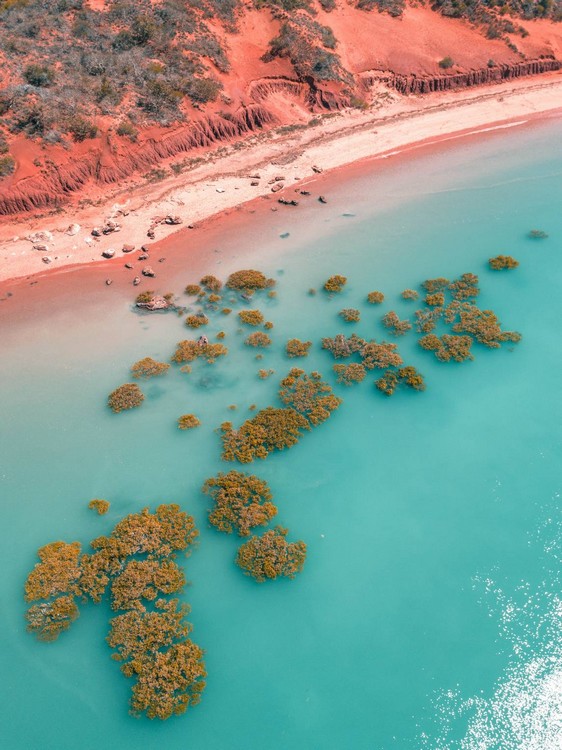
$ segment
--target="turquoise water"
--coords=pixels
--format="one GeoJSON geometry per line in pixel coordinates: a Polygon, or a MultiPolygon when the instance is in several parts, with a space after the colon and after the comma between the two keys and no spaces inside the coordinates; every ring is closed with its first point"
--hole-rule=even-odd
{"type": "MultiPolygon", "coordinates": [[[[135,315],[123,291],[42,308],[18,323],[12,316],[18,305],[38,304],[21,288],[0,307],[3,324],[0,475],[4,536],[2,548],[2,733],[5,747],[92,750],[103,747],[226,750],[445,748],[555,749],[561,746],[562,636],[559,570],[560,554],[561,347],[562,123],[554,121],[418,154],[406,160],[378,164],[332,189],[327,207],[316,203],[258,217],[246,234],[219,236],[207,271],[221,275],[251,264],[277,279],[277,299],[260,299],[259,306],[274,323],[272,347],[256,362],[256,350],[245,347],[234,317],[214,316],[208,332],[226,330],[230,355],[212,366],[195,365],[189,376],[175,371],[142,387],[148,397],[141,409],[115,416],[104,407],[106,394],[128,378],[128,366],[144,355],[168,359],[177,341],[189,336],[179,317],[135,315]],[[468,271],[481,275],[479,307],[494,309],[505,328],[523,333],[522,343],[493,352],[475,345],[475,362],[443,364],[417,346],[414,332],[397,340],[403,358],[426,375],[425,393],[398,392],[391,400],[375,391],[372,373],[359,387],[334,386],[345,402],[332,417],[293,448],[247,467],[271,484],[281,523],[309,546],[305,570],[294,580],[257,585],[232,564],[238,541],[213,531],[206,523],[207,500],[199,491],[205,478],[232,466],[220,463],[220,441],[214,430],[223,421],[243,422],[251,405],[274,405],[278,381],[292,365],[319,370],[331,381],[332,357],[317,346],[321,337],[354,331],[366,338],[387,338],[379,317],[389,309],[411,316],[418,305],[400,299],[400,292],[438,274],[452,278],[468,271]],[[39,546],[57,539],[87,543],[129,512],[162,502],[177,502],[194,515],[201,533],[199,546],[185,563],[194,640],[207,650],[208,685],[199,707],[164,724],[128,716],[129,687],[105,645],[109,606],[84,606],[79,620],[55,644],[38,644],[25,631],[22,586],[39,546]],[[282,352],[286,340],[296,336],[316,344],[307,360],[288,360],[282,352]],[[334,272],[350,279],[341,296],[308,295],[334,272]],[[515,256],[522,265],[514,272],[489,272],[486,259],[501,252],[515,256]],[[179,414],[195,412],[204,424],[197,431],[179,432],[174,424],[179,414]],[[343,306],[361,308],[361,323],[345,326],[336,315],[343,306]],[[111,500],[111,512],[100,518],[86,508],[92,496],[111,500]],[[383,306],[364,305],[365,294],[375,288],[388,296],[383,306]],[[533,226],[549,231],[549,239],[531,242],[525,235],[533,226]],[[276,370],[267,381],[257,378],[259,368],[276,370]]],[[[187,265],[165,282],[178,292],[197,279],[187,265]]]]}

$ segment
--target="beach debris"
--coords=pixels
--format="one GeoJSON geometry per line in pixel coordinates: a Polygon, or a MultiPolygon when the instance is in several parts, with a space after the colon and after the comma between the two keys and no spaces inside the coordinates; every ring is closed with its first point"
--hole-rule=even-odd
{"type": "Polygon", "coordinates": [[[65,232],[66,234],[70,236],[74,236],[80,232],[81,228],[80,224],[75,223],[71,223],[68,227],[65,232]]]}
{"type": "Polygon", "coordinates": [[[109,259],[113,258],[115,254],[115,249],[111,248],[108,248],[102,252],[102,256],[109,259]]]}
{"type": "Polygon", "coordinates": [[[252,174],[254,175],[249,175],[248,178],[253,180],[257,180],[261,179],[260,175],[258,174],[252,174]]]}
{"type": "Polygon", "coordinates": [[[165,262],[166,258],[164,257],[160,258],[158,260],[159,263],[165,262]]]}
{"type": "Polygon", "coordinates": [[[108,287],[109,286],[112,284],[112,280],[110,279],[106,279],[105,283],[108,287]]]}
{"type": "Polygon", "coordinates": [[[254,186],[259,186],[259,182],[257,181],[251,181],[250,185],[256,187],[254,186]]]}
{"type": "Polygon", "coordinates": [[[129,244],[124,244],[122,248],[122,252],[125,253],[129,253],[134,251],[135,249],[135,245],[129,244]]]}
{"type": "Polygon", "coordinates": [[[155,277],[155,275],[156,275],[151,266],[147,266],[142,269],[142,275],[146,276],[147,277],[155,277]]]}
{"type": "Polygon", "coordinates": [[[283,198],[279,198],[278,201],[281,204],[291,206],[297,206],[299,205],[298,201],[294,200],[290,200],[283,198]]]}
{"type": "Polygon", "coordinates": [[[282,183],[275,183],[271,188],[271,192],[277,192],[283,189],[284,188],[284,184],[282,183]]]}
{"type": "Polygon", "coordinates": [[[178,225],[182,223],[184,221],[178,216],[167,215],[164,220],[164,223],[168,225],[178,225]]]}
{"type": "Polygon", "coordinates": [[[139,285],[141,281],[140,277],[136,276],[133,280],[133,285],[137,286],[138,285],[139,285]]]}
{"type": "Polygon", "coordinates": [[[311,192],[306,190],[299,190],[300,194],[304,196],[310,196],[311,194],[311,192]]]}
{"type": "Polygon", "coordinates": [[[313,165],[312,168],[313,172],[318,173],[322,173],[323,171],[323,169],[322,168],[317,166],[318,165],[313,165]]]}
{"type": "Polygon", "coordinates": [[[102,231],[100,228],[96,227],[94,227],[91,231],[91,235],[94,237],[99,237],[102,235],[102,231]]]}
{"type": "Polygon", "coordinates": [[[150,228],[147,232],[147,237],[150,239],[155,239],[155,233],[153,228],[150,228]]]}
{"type": "Polygon", "coordinates": [[[43,231],[38,231],[27,236],[27,240],[34,244],[45,243],[53,241],[53,235],[50,231],[42,230],[43,231]]]}
{"type": "Polygon", "coordinates": [[[46,244],[38,244],[33,246],[33,250],[39,251],[44,253],[49,251],[49,246],[46,244]]]}
{"type": "Polygon", "coordinates": [[[52,258],[49,256],[46,256],[42,257],[42,262],[46,264],[50,264],[52,262],[52,258]]]}
{"type": "Polygon", "coordinates": [[[219,193],[224,193],[225,191],[225,189],[221,188],[216,188],[216,192],[219,193]]]}
{"type": "Polygon", "coordinates": [[[321,203],[326,204],[327,202],[327,200],[325,196],[324,195],[320,195],[318,198],[318,201],[321,203]]]}
{"type": "Polygon", "coordinates": [[[128,269],[132,269],[133,267],[134,266],[130,263],[126,263],[125,265],[124,263],[124,267],[128,269]]]}

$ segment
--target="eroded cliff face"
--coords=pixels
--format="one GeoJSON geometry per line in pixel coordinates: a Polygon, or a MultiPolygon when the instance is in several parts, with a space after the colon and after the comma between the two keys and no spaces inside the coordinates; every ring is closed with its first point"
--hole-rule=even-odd
{"type": "Polygon", "coordinates": [[[362,78],[367,85],[372,85],[377,81],[383,82],[387,86],[404,95],[420,95],[443,91],[456,90],[489,84],[494,84],[562,69],[562,62],[554,59],[539,59],[519,63],[487,66],[483,68],[460,73],[456,73],[436,75],[403,75],[390,72],[382,72],[372,71],[362,78]]]}
{"type": "MultiPolygon", "coordinates": [[[[206,24],[224,49],[229,65],[219,59],[214,68],[207,59],[206,76],[213,76],[222,86],[220,96],[203,103],[185,101],[181,106],[181,117],[171,126],[140,118],[135,138],[117,132],[126,110],[123,105],[94,118],[97,133],[77,142],[68,136],[55,144],[34,132],[23,135],[12,128],[20,97],[41,101],[43,88],[17,85],[17,69],[0,55],[0,160],[3,139],[14,167],[0,178],[0,216],[55,209],[68,202],[103,196],[104,190],[113,189],[130,178],[139,178],[158,167],[168,169],[173,159],[190,160],[222,146],[282,125],[305,124],[317,114],[339,111],[351,106],[368,107],[381,86],[400,95],[418,95],[494,84],[562,69],[562,25],[545,20],[521,23],[518,33],[502,39],[487,39],[479,29],[460,19],[447,18],[422,5],[406,6],[399,19],[376,11],[365,12],[346,0],[337,0],[329,13],[318,0],[311,0],[307,11],[259,10],[244,5],[235,27],[214,18],[206,24]],[[445,57],[452,57],[451,68],[445,71],[440,65],[445,57]],[[7,105],[3,92],[16,93],[7,105]],[[2,121],[2,106],[13,108],[2,121]]],[[[97,58],[86,61],[93,71],[101,62],[97,58]]],[[[155,70],[162,63],[148,60],[155,70]]],[[[131,95],[123,103],[131,108],[131,95]]]]}

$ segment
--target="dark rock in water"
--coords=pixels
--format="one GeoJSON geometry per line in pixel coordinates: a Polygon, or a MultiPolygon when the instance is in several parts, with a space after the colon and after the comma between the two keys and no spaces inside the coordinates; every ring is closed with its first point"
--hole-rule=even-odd
{"type": "Polygon", "coordinates": [[[320,195],[318,199],[318,201],[324,204],[328,203],[327,202],[327,200],[324,195],[320,195]]]}
{"type": "Polygon", "coordinates": [[[164,257],[161,258],[157,261],[160,263],[165,262],[166,258],[164,257]]]}
{"type": "Polygon", "coordinates": [[[143,253],[138,256],[138,260],[145,260],[149,258],[149,256],[147,253],[143,253]]]}
{"type": "Polygon", "coordinates": [[[298,201],[294,200],[288,200],[284,198],[280,198],[279,197],[278,202],[284,205],[293,206],[299,206],[298,201]]]}
{"type": "Polygon", "coordinates": [[[137,286],[138,285],[139,285],[141,281],[140,277],[136,276],[133,280],[133,285],[137,286]]]}
{"type": "Polygon", "coordinates": [[[128,269],[132,269],[133,267],[134,266],[130,263],[126,263],[125,265],[124,263],[124,267],[128,269]]]}
{"type": "Polygon", "coordinates": [[[106,279],[105,283],[108,287],[109,286],[112,284],[112,280],[110,279],[106,279]]]}
{"type": "Polygon", "coordinates": [[[310,196],[311,194],[311,192],[306,190],[299,190],[300,194],[304,196],[310,196]]]}
{"type": "Polygon", "coordinates": [[[142,275],[146,276],[147,277],[155,277],[156,274],[150,266],[146,266],[146,267],[142,269],[142,275]]]}
{"type": "Polygon", "coordinates": [[[285,232],[280,235],[280,238],[286,238],[290,236],[290,234],[289,232],[285,232]]]}

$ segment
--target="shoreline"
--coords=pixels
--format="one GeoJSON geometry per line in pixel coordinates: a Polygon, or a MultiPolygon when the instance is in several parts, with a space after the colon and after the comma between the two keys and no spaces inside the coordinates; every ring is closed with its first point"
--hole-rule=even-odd
{"type": "Polygon", "coordinates": [[[138,261],[136,254],[122,254],[122,244],[145,245],[149,251],[167,252],[184,239],[188,245],[199,235],[198,230],[243,209],[250,213],[261,203],[272,209],[280,198],[292,200],[300,189],[321,186],[327,176],[339,179],[346,173],[372,168],[376,162],[408,155],[421,148],[438,147],[461,138],[476,137],[562,115],[562,73],[543,74],[540,81],[523,80],[458,92],[396,98],[379,111],[366,113],[348,112],[324,120],[320,126],[254,144],[234,145],[231,152],[189,172],[161,183],[130,188],[127,201],[82,209],[69,206],[64,213],[37,219],[24,216],[0,223],[0,284],[62,275],[83,266],[102,271],[108,277],[127,261],[138,261]],[[26,237],[29,233],[48,230],[54,239],[47,252],[37,251],[26,237]],[[120,232],[93,240],[90,229],[116,217],[121,227],[120,232]],[[180,215],[182,225],[156,224],[154,241],[147,239],[146,234],[154,216],[180,215]],[[75,237],[64,232],[72,222],[82,227],[75,237]],[[272,193],[273,179],[282,176],[284,188],[272,193]],[[115,249],[115,257],[105,261],[100,254],[110,248],[115,249]],[[250,174],[260,174],[259,185],[251,185],[250,174]],[[41,259],[45,253],[54,259],[47,267],[41,259]]]}

